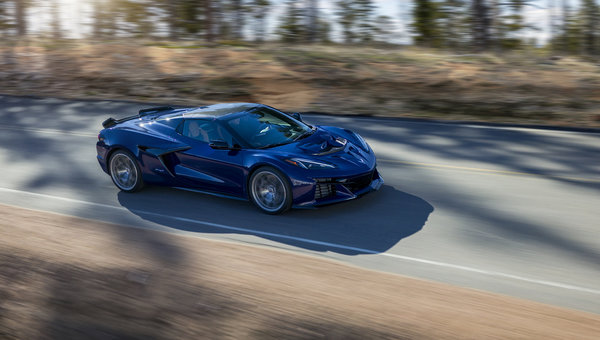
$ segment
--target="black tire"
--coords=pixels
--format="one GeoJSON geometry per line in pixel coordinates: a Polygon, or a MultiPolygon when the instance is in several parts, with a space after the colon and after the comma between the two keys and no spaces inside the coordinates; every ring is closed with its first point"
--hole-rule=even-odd
{"type": "Polygon", "coordinates": [[[132,192],[136,192],[140,190],[144,187],[144,184],[141,171],[134,155],[128,151],[124,150],[116,150],[111,156],[108,163],[109,173],[114,184],[122,191],[131,193],[132,192]]]}
{"type": "Polygon", "coordinates": [[[274,215],[282,213],[290,209],[292,205],[292,189],[286,176],[278,170],[272,167],[265,166],[257,169],[250,178],[248,185],[248,190],[251,201],[261,210],[266,213],[274,215]]]}

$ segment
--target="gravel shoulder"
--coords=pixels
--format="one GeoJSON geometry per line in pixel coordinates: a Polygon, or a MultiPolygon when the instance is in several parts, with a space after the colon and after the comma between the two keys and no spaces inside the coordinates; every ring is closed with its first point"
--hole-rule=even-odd
{"type": "Polygon", "coordinates": [[[391,338],[422,339],[542,338],[547,339],[596,339],[600,331],[600,316],[503,296],[395,275],[365,270],[331,261],[275,249],[214,241],[132,228],[72,217],[0,205],[0,338],[14,339],[65,338],[257,338],[322,338],[345,339],[391,338]]]}

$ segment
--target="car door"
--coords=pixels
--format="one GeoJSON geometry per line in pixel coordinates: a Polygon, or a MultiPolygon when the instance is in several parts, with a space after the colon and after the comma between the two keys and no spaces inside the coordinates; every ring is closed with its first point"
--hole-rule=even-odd
{"type": "Polygon", "coordinates": [[[177,152],[178,164],[174,166],[174,172],[180,182],[186,187],[201,190],[205,190],[239,197],[243,196],[247,170],[243,166],[244,150],[230,150],[214,149],[208,144],[212,141],[225,141],[231,146],[237,143],[232,136],[223,128],[217,120],[211,119],[202,119],[190,118],[183,121],[178,130],[182,142],[188,144],[191,148],[187,150],[177,152]]]}

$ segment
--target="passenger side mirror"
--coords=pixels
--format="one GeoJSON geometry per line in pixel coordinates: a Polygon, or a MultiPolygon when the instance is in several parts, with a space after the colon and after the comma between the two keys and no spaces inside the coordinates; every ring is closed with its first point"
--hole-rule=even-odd
{"type": "Polygon", "coordinates": [[[209,146],[213,149],[222,150],[226,150],[230,149],[230,147],[227,142],[220,140],[212,140],[214,141],[210,141],[209,146]]]}
{"type": "Polygon", "coordinates": [[[303,121],[302,120],[301,116],[299,112],[296,112],[289,114],[295,119],[299,121],[303,121]]]}

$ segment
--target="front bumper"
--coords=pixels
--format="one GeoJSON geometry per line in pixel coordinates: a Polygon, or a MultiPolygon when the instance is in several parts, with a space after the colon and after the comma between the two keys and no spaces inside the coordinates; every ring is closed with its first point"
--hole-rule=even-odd
{"type": "Polygon", "coordinates": [[[327,178],[315,178],[314,187],[310,192],[303,196],[303,200],[295,200],[294,207],[299,208],[315,207],[325,205],[351,200],[373,191],[379,190],[384,183],[383,179],[375,167],[372,171],[354,176],[327,178]]]}

